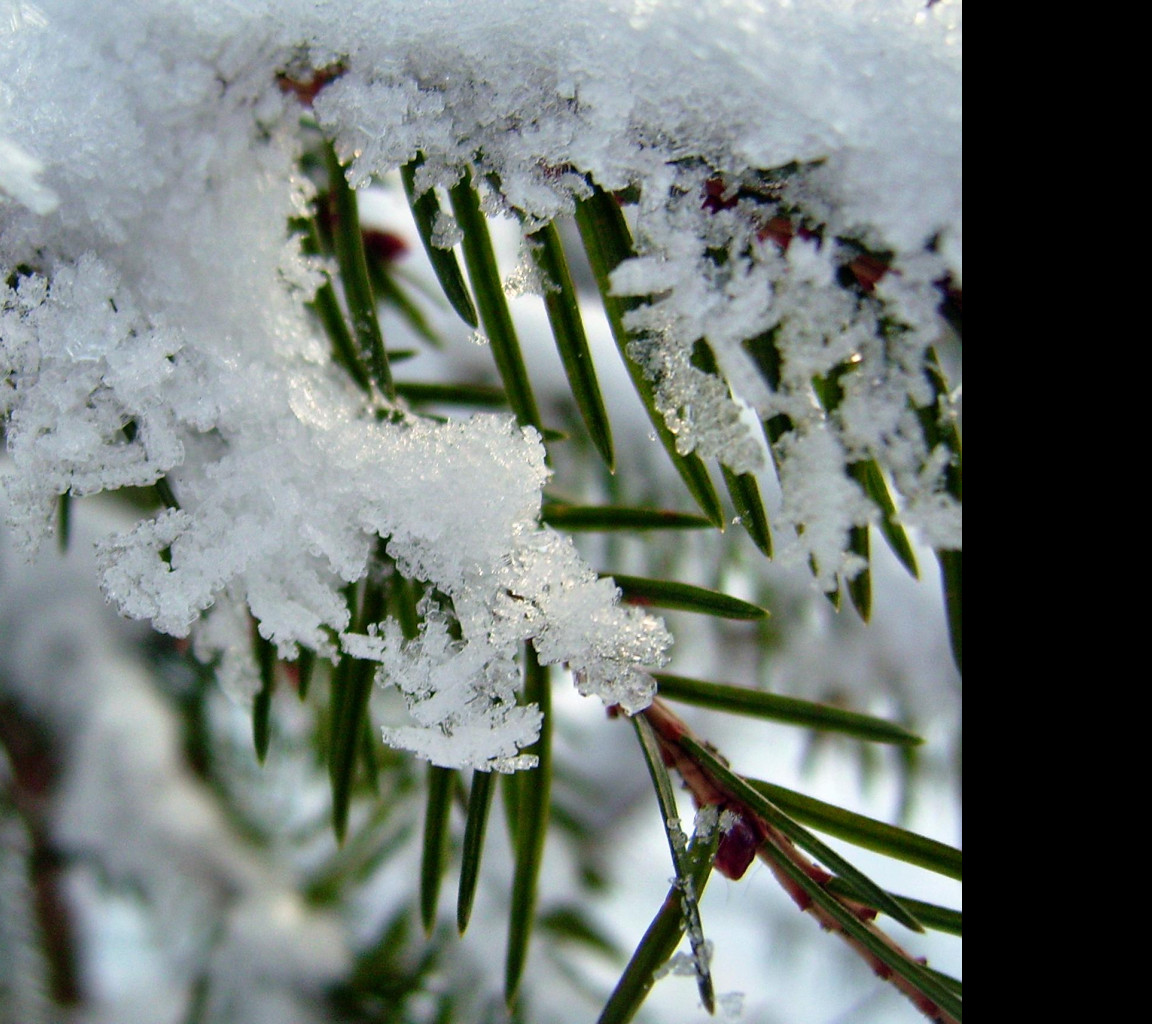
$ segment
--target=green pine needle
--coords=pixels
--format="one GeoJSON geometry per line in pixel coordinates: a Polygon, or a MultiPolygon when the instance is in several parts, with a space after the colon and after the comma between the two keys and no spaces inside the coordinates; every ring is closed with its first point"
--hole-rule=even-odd
{"type": "Polygon", "coordinates": [[[68,490],[59,495],[57,507],[57,530],[58,548],[61,553],[66,553],[69,547],[71,531],[71,494],[68,490]]]}
{"type": "Polygon", "coordinates": [[[272,699],[275,685],[276,646],[257,632],[254,635],[254,645],[261,683],[260,689],[255,696],[253,704],[253,731],[255,751],[259,763],[264,764],[267,755],[270,738],[270,720],[272,699]]]}
{"type": "Polygon", "coordinates": [[[962,851],[940,842],[899,827],[833,805],[762,780],[747,778],[746,782],[790,816],[822,832],[858,846],[957,880],[962,880],[962,851]]]}
{"type": "Polygon", "coordinates": [[[710,521],[698,515],[666,510],[607,505],[599,506],[584,506],[545,501],[541,513],[542,521],[555,528],[570,532],[587,531],[641,531],[671,529],[690,529],[713,528],[710,521]]]}
{"type": "Polygon", "coordinates": [[[549,224],[528,236],[530,250],[543,280],[545,306],[554,337],[572,393],[593,444],[610,472],[614,471],[615,459],[610,425],[597,379],[574,288],[559,234],[554,225],[549,224]]]}
{"type": "Polygon", "coordinates": [[[490,808],[495,791],[496,777],[492,772],[475,771],[473,775],[464,834],[457,907],[457,923],[460,934],[464,933],[470,919],[478,879],[490,808]]]}
{"type": "Polygon", "coordinates": [[[301,702],[306,702],[315,668],[315,653],[307,648],[302,648],[297,659],[298,695],[301,702]]]}
{"type": "Polygon", "coordinates": [[[365,256],[356,195],[348,182],[343,168],[332,145],[328,143],[325,147],[330,189],[334,207],[333,241],[349,311],[353,333],[370,366],[373,379],[383,395],[390,400],[395,398],[395,393],[365,256]]]}
{"type": "Polygon", "coordinates": [[[434,190],[429,189],[418,196],[415,191],[415,173],[424,161],[424,156],[420,155],[415,159],[401,168],[401,176],[413,214],[414,222],[431,265],[445,296],[456,313],[470,328],[477,329],[479,322],[475,308],[464,281],[462,272],[454,252],[433,244],[435,226],[441,212],[439,201],[434,190]]]}
{"type": "Polygon", "coordinates": [[[952,652],[957,668],[962,672],[962,578],[963,552],[958,550],[939,550],[937,554],[943,578],[945,602],[952,652]]]}
{"type": "Polygon", "coordinates": [[[456,776],[455,770],[430,764],[427,771],[428,787],[420,878],[420,900],[421,918],[425,934],[430,936],[435,926],[441,881],[447,866],[448,857],[449,819],[456,776]]]}
{"type": "Polygon", "coordinates": [[[788,724],[844,734],[869,741],[905,745],[922,744],[922,739],[895,723],[834,706],[743,687],[704,681],[666,673],[654,673],[661,698],[711,708],[720,712],[758,717],[788,724]]]}
{"type": "MultiPolygon", "coordinates": [[[[361,755],[362,732],[368,712],[368,703],[374,683],[377,666],[374,662],[358,660],[345,653],[340,659],[332,676],[328,742],[329,772],[333,796],[333,825],[338,841],[344,842],[357,761],[361,755]]],[[[354,621],[354,632],[366,632],[368,624],[381,621],[385,611],[385,593],[382,585],[369,580],[364,586],[361,607],[354,621]]]]}
{"type": "Polygon", "coordinates": [[[881,512],[879,527],[891,549],[913,578],[919,578],[919,569],[911,542],[904,528],[899,521],[896,506],[878,463],[874,460],[869,459],[850,465],[850,472],[881,512]]]}
{"type": "Polygon", "coordinates": [[[724,481],[741,523],[757,547],[770,559],[773,554],[773,545],[768,517],[764,508],[756,478],[752,473],[737,474],[722,464],[721,469],[724,481]]]}
{"type": "Polygon", "coordinates": [[[462,245],[466,264],[484,329],[511,407],[521,425],[541,426],[541,420],[507,303],[486,220],[480,208],[479,196],[467,177],[449,191],[454,213],[464,236],[462,245]]]}
{"type": "MultiPolygon", "coordinates": [[[[902,895],[888,894],[911,911],[925,928],[950,934],[962,936],[962,912],[902,895]]],[[[855,900],[871,907],[871,905],[856,888],[842,878],[834,877],[824,885],[826,891],[855,900]]]]}
{"type": "Polygon", "coordinates": [[[641,605],[681,610],[738,620],[752,620],[766,618],[769,614],[767,610],[751,603],[713,590],[679,582],[645,578],[614,573],[612,577],[621,591],[625,602],[641,605]]]}
{"type": "Polygon", "coordinates": [[[846,585],[851,600],[862,620],[866,623],[870,621],[872,606],[872,579],[870,565],[870,545],[869,528],[865,526],[853,526],[849,532],[849,550],[863,560],[865,566],[853,576],[848,579],[846,585]]]}
{"type": "Polygon", "coordinates": [[[548,828],[552,775],[552,723],[549,668],[540,665],[532,645],[525,645],[525,703],[536,703],[542,715],[539,740],[526,752],[537,755],[538,761],[536,768],[521,774],[518,795],[518,821],[516,833],[514,878],[511,899],[504,993],[506,1003],[510,1008],[516,1001],[527,960],[536,907],[538,882],[548,828]]]}
{"type": "Polygon", "coordinates": [[[689,936],[696,969],[697,981],[702,1004],[710,1015],[715,1011],[714,987],[708,965],[708,957],[704,942],[697,895],[693,884],[686,837],[683,833],[671,780],[652,727],[644,715],[634,715],[631,720],[639,740],[655,790],[675,872],[676,884],[680,891],[686,930],[689,936]]]}
{"type": "MultiPolygon", "coordinates": [[[[315,298],[310,306],[317,315],[332,347],[333,358],[349,375],[361,390],[367,393],[371,391],[371,379],[356,350],[355,342],[345,320],[335,289],[328,274],[324,271],[324,283],[318,288],[315,298]]],[[[311,218],[303,222],[302,250],[310,255],[321,255],[323,251],[315,219],[311,218]]]]}
{"type": "Polygon", "coordinates": [[[487,408],[506,408],[509,403],[504,389],[478,384],[458,384],[423,382],[396,382],[395,386],[398,394],[413,404],[424,403],[434,403],[450,405],[460,405],[487,408]]]}

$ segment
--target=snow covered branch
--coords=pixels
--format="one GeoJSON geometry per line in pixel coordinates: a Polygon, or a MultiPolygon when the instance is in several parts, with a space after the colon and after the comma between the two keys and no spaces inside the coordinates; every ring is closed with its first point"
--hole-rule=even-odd
{"type": "Polygon", "coordinates": [[[505,3],[178,2],[109,4],[49,0],[0,17],[0,407],[11,465],[4,479],[14,528],[31,551],[50,531],[58,498],[165,481],[175,504],[101,546],[103,588],[124,612],[181,637],[202,620],[206,648],[247,643],[213,618],[246,607],[284,657],[305,649],[372,659],[407,693],[415,724],[387,737],[439,763],[511,770],[536,733],[534,709],[514,706],[512,664],[519,644],[532,641],[543,662],[570,664],[582,689],[633,710],[647,704],[670,638],[656,620],[620,606],[615,588],[584,565],[569,542],[538,522],[546,462],[539,434],[498,415],[440,424],[359,390],[338,365],[308,308],[328,270],[286,226],[309,213],[318,187],[302,168],[318,134],[334,142],[357,187],[423,155],[416,188],[452,187],[469,166],[488,184],[486,213],[517,212],[528,231],[571,211],[592,189],[629,194],[638,254],[611,278],[616,295],[638,297],[624,321],[680,450],[718,458],[739,474],[761,468],[763,447],[742,410],[769,424],[782,492],[780,557],[814,567],[823,587],[862,568],[849,534],[880,515],[852,468],[875,464],[896,490],[902,520],[940,549],[959,549],[960,505],[947,483],[954,454],[921,421],[951,414],[926,373],[945,294],[961,285],[959,5],[885,1],[862,3],[599,2],[505,3]],[[449,598],[453,623],[428,610],[419,638],[404,641],[392,622],[354,635],[342,588],[369,575],[380,540],[396,568],[449,598]],[[303,103],[282,81],[308,82],[319,69],[339,69],[303,103]],[[705,337],[722,377],[701,370],[692,350],[705,337]]]}

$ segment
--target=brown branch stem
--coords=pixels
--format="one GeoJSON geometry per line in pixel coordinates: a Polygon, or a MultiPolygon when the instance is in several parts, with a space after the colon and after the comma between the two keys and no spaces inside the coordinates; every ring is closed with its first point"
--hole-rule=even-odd
{"type": "MultiPolygon", "coordinates": [[[[832,914],[813,900],[787,868],[801,872],[821,887],[828,896],[856,918],[878,940],[910,964],[923,964],[872,923],[877,911],[858,902],[831,892],[826,886],[832,876],[802,853],[791,840],[767,822],[727,789],[703,764],[681,745],[681,739],[689,737],[699,742],[685,723],[658,699],[643,713],[653,728],[666,764],[677,770],[698,806],[715,805],[739,815],[755,843],[755,854],[767,864],[784,890],[802,911],[810,912],[824,929],[839,934],[864,960],[878,977],[889,981],[910,1000],[917,1009],[936,1024],[959,1024],[957,1018],[941,1009],[912,979],[900,974],[884,963],[856,937],[848,934],[832,914]]],[[[722,849],[717,852],[717,868],[730,877],[740,878],[751,858],[736,857],[736,869],[727,871],[721,861],[722,849]]]]}

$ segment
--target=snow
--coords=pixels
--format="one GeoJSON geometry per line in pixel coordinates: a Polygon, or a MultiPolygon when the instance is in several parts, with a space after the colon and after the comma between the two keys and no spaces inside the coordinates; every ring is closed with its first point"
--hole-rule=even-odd
{"type": "Polygon", "coordinates": [[[37,179],[44,166],[15,143],[0,137],[0,201],[4,201],[3,193],[7,193],[7,198],[17,201],[36,214],[44,215],[53,212],[58,204],[58,198],[52,190],[42,185],[37,179]]]}
{"type": "MultiPolygon", "coordinates": [[[[937,336],[938,281],[962,281],[960,203],[960,4],[887,0],[556,1],[542,18],[537,2],[228,2],[100,3],[48,0],[0,9],[0,408],[12,467],[3,480],[16,537],[32,552],[50,531],[57,497],[169,481],[180,504],[102,542],[99,563],[104,592],[126,614],[183,637],[215,606],[247,607],[285,657],[303,646],[335,658],[333,640],[381,661],[384,680],[401,681],[414,721],[386,737],[439,763],[512,770],[535,735],[534,712],[509,703],[517,648],[531,641],[545,664],[570,664],[580,691],[635,711],[648,701],[671,639],[658,620],[619,606],[616,588],[590,571],[567,541],[539,525],[540,494],[548,475],[540,436],[498,415],[441,423],[372,404],[334,366],[305,306],[324,277],[285,227],[316,192],[299,161],[316,136],[305,109],[277,80],[339,67],[312,103],[312,117],[350,163],[350,182],[362,186],[423,153],[418,188],[451,186],[468,163],[500,189],[486,198],[487,212],[516,210],[529,228],[571,211],[592,180],[606,190],[640,187],[631,218],[640,256],[613,277],[615,291],[647,298],[629,319],[679,443],[747,471],[765,463],[744,411],[792,417],[796,430],[778,446],[786,560],[817,563],[823,583],[856,567],[843,553],[846,532],[874,514],[843,472],[850,461],[875,457],[894,479],[906,521],[939,543],[959,543],[959,508],[942,487],[948,452],[927,450],[908,405],[928,403],[920,363],[937,336]],[[379,538],[400,571],[431,583],[450,599],[462,639],[431,618],[418,640],[402,643],[388,621],[373,636],[352,635],[340,588],[369,574],[379,538]],[[861,245],[892,257],[871,298],[833,284],[861,245]],[[781,352],[782,384],[767,389],[741,344],[771,329],[781,352]],[[811,380],[847,357],[854,366],[835,411],[813,401],[811,380]],[[768,217],[782,213],[821,227],[823,241],[763,238],[768,217]],[[691,365],[691,346],[707,335],[725,382],[691,365]],[[735,205],[712,209],[701,201],[715,178],[735,205]],[[881,317],[897,320],[902,330],[878,341],[881,317]]],[[[456,239],[447,217],[436,226],[441,244],[456,239]]],[[[236,630],[220,629],[224,651],[234,650],[236,630]]],[[[213,649],[209,624],[197,645],[213,649]]]]}

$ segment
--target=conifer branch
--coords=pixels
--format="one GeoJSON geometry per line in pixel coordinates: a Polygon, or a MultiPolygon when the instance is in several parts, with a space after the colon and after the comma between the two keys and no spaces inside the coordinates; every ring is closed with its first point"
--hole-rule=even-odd
{"type": "Polygon", "coordinates": [[[926,970],[925,966],[872,923],[876,909],[827,888],[834,876],[805,856],[787,836],[757,813],[728,779],[719,778],[711,759],[700,755],[707,748],[696,739],[687,725],[658,699],[643,714],[652,727],[667,765],[676,769],[699,806],[716,805],[739,816],[740,823],[722,837],[715,866],[730,877],[739,878],[747,868],[747,846],[753,843],[755,854],[768,865],[783,888],[802,911],[811,912],[824,929],[838,933],[878,976],[893,983],[922,1013],[937,1024],[960,1024],[960,1000],[926,970]]]}

